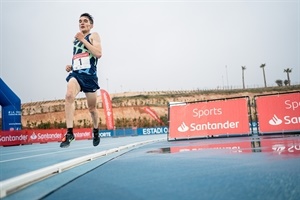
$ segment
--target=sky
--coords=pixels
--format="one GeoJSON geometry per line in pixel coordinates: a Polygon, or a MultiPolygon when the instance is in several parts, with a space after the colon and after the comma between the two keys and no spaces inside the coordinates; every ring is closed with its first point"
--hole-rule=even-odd
{"type": "MultiPolygon", "coordinates": [[[[245,84],[248,88],[264,86],[264,82],[261,64],[265,64],[266,81],[268,86],[275,86],[278,79],[286,80],[287,76],[283,69],[292,68],[290,76],[291,84],[300,84],[300,0],[249,0],[173,1],[169,0],[129,1],[122,0],[116,1],[83,1],[75,0],[71,1],[17,0],[0,0],[1,18],[1,29],[0,33],[1,45],[0,77],[20,98],[22,103],[51,100],[64,99],[66,88],[66,81],[67,73],[64,66],[71,63],[74,37],[79,30],[78,21],[81,14],[87,12],[94,16],[94,27],[91,32],[98,32],[101,38],[103,54],[98,63],[98,74],[100,87],[111,93],[155,91],[192,90],[199,89],[242,88],[242,66],[246,66],[245,75],[245,84]]],[[[83,93],[77,97],[84,97],[83,93]]]]}

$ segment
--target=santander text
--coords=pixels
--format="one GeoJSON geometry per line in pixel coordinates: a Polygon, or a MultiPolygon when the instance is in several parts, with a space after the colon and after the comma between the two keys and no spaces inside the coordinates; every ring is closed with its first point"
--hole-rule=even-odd
{"type": "Polygon", "coordinates": [[[190,125],[191,131],[205,130],[209,130],[226,129],[233,129],[238,128],[239,121],[233,122],[231,122],[227,121],[223,123],[214,123],[208,122],[203,124],[199,124],[193,123],[190,125]]]}
{"type": "Polygon", "coordinates": [[[285,120],[285,124],[300,124],[300,116],[298,117],[285,116],[284,118],[285,120]]]}

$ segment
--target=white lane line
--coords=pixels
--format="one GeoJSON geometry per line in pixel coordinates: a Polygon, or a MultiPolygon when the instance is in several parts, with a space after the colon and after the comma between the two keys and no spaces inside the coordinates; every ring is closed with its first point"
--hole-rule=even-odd
{"type": "MultiPolygon", "coordinates": [[[[38,146],[46,145],[48,144],[38,144],[34,147],[35,148],[31,150],[15,149],[14,152],[8,152],[4,153],[2,150],[1,155],[2,156],[11,155],[18,154],[18,155],[26,153],[35,152],[47,151],[55,149],[60,149],[58,144],[57,146],[49,145],[49,147],[45,148],[41,148],[38,146]]],[[[72,144],[73,150],[80,149],[82,148],[76,148],[79,147],[85,147],[96,148],[88,144],[83,144],[83,145],[76,143],[77,144],[72,144]]],[[[118,145],[116,146],[122,145],[124,141],[120,141],[118,142],[109,142],[105,144],[101,144],[101,147],[104,147],[112,145],[118,145]]],[[[128,141],[128,143],[132,142],[133,141],[128,141]]],[[[137,142],[139,142],[138,140],[137,142]]],[[[30,147],[32,147],[31,145],[30,147]]],[[[6,146],[5,148],[7,148],[6,146]]]]}
{"type": "MultiPolygon", "coordinates": [[[[18,154],[34,152],[46,151],[47,149],[47,151],[55,149],[60,149],[59,145],[55,146],[52,146],[52,145],[46,148],[40,148],[39,146],[35,146],[37,147],[31,150],[24,150],[22,149],[16,150],[13,152],[7,152],[5,153],[1,152],[1,156],[11,155],[18,154]]],[[[119,145],[122,143],[118,142],[114,142],[114,143],[103,144],[101,145],[102,147],[105,146],[113,145],[115,144],[119,145]]],[[[85,145],[79,145],[76,147],[80,146],[79,147],[81,146],[86,147],[88,146],[92,148],[96,148],[92,146],[87,144],[85,145]]]]}
{"type": "Polygon", "coordinates": [[[77,150],[90,148],[92,147],[86,147],[84,148],[72,149],[68,150],[53,152],[41,154],[33,155],[32,156],[28,156],[17,158],[5,160],[0,161],[0,163],[3,163],[13,161],[26,159],[31,158],[43,156],[48,155],[60,153],[65,152],[77,150]]]}

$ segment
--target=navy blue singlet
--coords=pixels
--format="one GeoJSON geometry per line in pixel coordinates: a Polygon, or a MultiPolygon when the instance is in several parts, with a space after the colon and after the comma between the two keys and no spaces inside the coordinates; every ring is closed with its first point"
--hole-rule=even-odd
{"type": "MultiPolygon", "coordinates": [[[[87,52],[89,55],[90,64],[90,68],[84,69],[74,70],[74,59],[72,59],[73,73],[78,73],[82,74],[95,75],[97,74],[97,66],[98,58],[93,55],[84,45],[83,43],[77,40],[74,41],[73,53],[73,57],[79,54],[81,54],[87,52]]],[[[88,34],[85,38],[90,44],[89,36],[92,34],[88,34]]]]}

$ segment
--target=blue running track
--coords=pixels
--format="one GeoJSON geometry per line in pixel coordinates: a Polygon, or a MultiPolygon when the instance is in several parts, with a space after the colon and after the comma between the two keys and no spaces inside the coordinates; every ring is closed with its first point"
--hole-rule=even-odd
{"type": "Polygon", "coordinates": [[[59,143],[38,144],[10,147],[0,147],[1,153],[1,184],[6,183],[10,180],[25,174],[92,154],[96,154],[102,151],[121,147],[125,147],[104,155],[65,169],[59,173],[54,173],[31,184],[20,190],[10,191],[5,195],[4,200],[15,199],[44,199],[48,200],[73,199],[138,200],[164,200],[169,199],[176,200],[213,199],[274,200],[300,200],[300,136],[296,134],[290,135],[273,135],[218,138],[191,140],[167,141],[167,134],[156,135],[113,138],[102,138],[99,147],[92,147],[92,140],[80,141],[74,141],[69,148],[63,149],[59,148],[59,143]]]}

